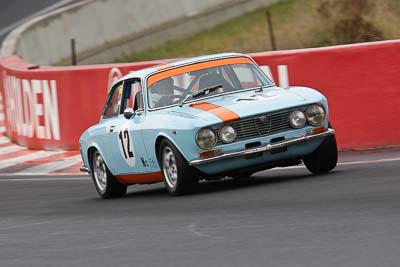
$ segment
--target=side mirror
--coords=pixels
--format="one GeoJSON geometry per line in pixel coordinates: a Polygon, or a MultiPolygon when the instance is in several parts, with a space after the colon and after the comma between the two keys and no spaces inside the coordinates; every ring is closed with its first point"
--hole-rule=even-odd
{"type": "Polygon", "coordinates": [[[126,108],[123,113],[125,118],[128,119],[130,119],[133,115],[134,117],[135,113],[133,109],[134,108],[126,108]]]}

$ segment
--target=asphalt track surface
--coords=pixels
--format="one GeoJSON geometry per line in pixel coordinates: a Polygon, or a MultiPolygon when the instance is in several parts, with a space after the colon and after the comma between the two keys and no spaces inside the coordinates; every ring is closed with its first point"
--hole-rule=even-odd
{"type": "Polygon", "coordinates": [[[400,266],[400,148],[382,151],[340,153],[341,164],[332,173],[321,176],[312,176],[302,167],[257,172],[250,180],[239,182],[228,180],[200,184],[196,194],[179,197],[169,197],[162,184],[133,186],[124,198],[104,201],[98,197],[90,180],[86,176],[66,177],[14,177],[0,176],[0,266],[213,266],[385,266],[400,266]]]}
{"type": "MultiPolygon", "coordinates": [[[[125,198],[112,200],[103,200],[98,197],[90,180],[84,176],[69,177],[35,176],[0,176],[0,266],[189,266],[348,266],[400,266],[400,149],[381,151],[340,153],[341,164],[332,173],[318,177],[312,176],[302,167],[258,172],[251,180],[239,182],[228,180],[200,184],[196,194],[180,197],[169,197],[162,184],[131,187],[125,198]]],[[[42,0],[0,1],[0,44],[8,32],[28,17],[56,7],[61,2],[66,4],[77,1],[42,0]]]]}

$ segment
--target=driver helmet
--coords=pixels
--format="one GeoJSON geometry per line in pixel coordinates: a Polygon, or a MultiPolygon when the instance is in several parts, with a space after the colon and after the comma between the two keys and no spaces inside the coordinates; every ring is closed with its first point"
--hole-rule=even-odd
{"type": "Polygon", "coordinates": [[[163,96],[173,95],[174,93],[174,80],[170,77],[165,79],[164,79],[157,82],[153,85],[151,87],[149,91],[150,99],[152,101],[152,105],[153,107],[157,107],[160,100],[163,96]]]}

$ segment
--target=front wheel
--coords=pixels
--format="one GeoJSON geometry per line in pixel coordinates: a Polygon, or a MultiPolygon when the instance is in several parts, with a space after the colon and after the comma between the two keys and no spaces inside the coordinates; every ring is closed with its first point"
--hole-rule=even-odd
{"type": "Polygon", "coordinates": [[[109,198],[115,198],[124,196],[127,190],[127,186],[119,183],[112,174],[109,170],[101,154],[96,150],[93,154],[91,159],[91,165],[92,169],[91,174],[95,187],[98,193],[101,197],[106,199],[109,198]]]}
{"type": "Polygon", "coordinates": [[[193,190],[195,186],[198,182],[198,176],[192,167],[189,166],[187,162],[173,144],[169,140],[165,139],[160,144],[159,152],[159,156],[160,164],[162,171],[164,179],[164,183],[166,187],[169,194],[175,196],[184,194],[189,192],[193,190]]]}
{"type": "Polygon", "coordinates": [[[325,137],[323,141],[319,147],[312,153],[304,158],[303,161],[305,165],[310,172],[314,174],[321,174],[326,173],[334,169],[337,164],[338,155],[337,146],[335,135],[331,135],[326,137],[325,137]]]}

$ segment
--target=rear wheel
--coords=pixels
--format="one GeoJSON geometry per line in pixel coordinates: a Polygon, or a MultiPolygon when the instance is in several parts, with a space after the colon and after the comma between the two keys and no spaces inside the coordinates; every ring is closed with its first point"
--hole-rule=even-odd
{"type": "Polygon", "coordinates": [[[337,146],[335,135],[332,135],[325,137],[323,141],[319,147],[312,153],[304,158],[303,161],[308,170],[314,174],[321,174],[326,173],[334,169],[337,164],[338,155],[337,146]]]}
{"type": "Polygon", "coordinates": [[[160,144],[159,152],[159,156],[160,164],[164,179],[164,183],[166,187],[169,194],[175,196],[180,195],[191,192],[195,187],[198,182],[198,176],[193,168],[189,166],[187,162],[173,144],[169,140],[165,139],[160,144]]]}
{"type": "Polygon", "coordinates": [[[127,186],[119,183],[112,174],[109,170],[101,154],[96,150],[92,155],[91,161],[91,165],[92,169],[91,174],[95,187],[98,193],[101,197],[106,199],[111,198],[121,197],[125,195],[127,188],[127,186]]]}

